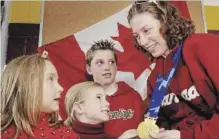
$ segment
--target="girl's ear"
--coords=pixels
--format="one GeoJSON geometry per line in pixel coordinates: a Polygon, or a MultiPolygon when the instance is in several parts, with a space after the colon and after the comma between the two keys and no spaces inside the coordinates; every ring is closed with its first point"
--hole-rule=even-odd
{"type": "Polygon", "coordinates": [[[91,68],[87,63],[86,65],[86,69],[88,74],[91,75],[92,75],[91,68]]]}
{"type": "Polygon", "coordinates": [[[74,111],[75,112],[80,115],[83,114],[83,108],[81,104],[77,102],[73,104],[73,109],[71,115],[73,116],[74,111]]]}

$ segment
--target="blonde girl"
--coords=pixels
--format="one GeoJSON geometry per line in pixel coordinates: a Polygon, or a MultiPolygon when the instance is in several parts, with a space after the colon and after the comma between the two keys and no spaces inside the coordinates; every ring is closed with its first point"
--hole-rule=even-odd
{"type": "Polygon", "coordinates": [[[58,116],[57,112],[59,109],[59,103],[60,95],[63,89],[58,82],[58,75],[56,70],[52,63],[49,60],[37,55],[32,55],[28,56],[23,56],[16,58],[9,63],[6,68],[3,72],[1,76],[1,86],[0,90],[1,96],[1,139],[8,138],[77,138],[78,136],[72,131],[65,126],[58,122],[58,116]]]}

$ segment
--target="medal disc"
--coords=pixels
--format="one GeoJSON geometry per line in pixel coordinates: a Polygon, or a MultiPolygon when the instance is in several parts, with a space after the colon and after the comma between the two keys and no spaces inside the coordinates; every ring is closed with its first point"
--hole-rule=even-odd
{"type": "Polygon", "coordinates": [[[145,118],[145,120],[139,124],[138,129],[137,127],[137,132],[138,136],[142,139],[151,139],[150,134],[150,132],[157,132],[159,131],[159,127],[155,124],[156,121],[152,119],[145,118]]]}

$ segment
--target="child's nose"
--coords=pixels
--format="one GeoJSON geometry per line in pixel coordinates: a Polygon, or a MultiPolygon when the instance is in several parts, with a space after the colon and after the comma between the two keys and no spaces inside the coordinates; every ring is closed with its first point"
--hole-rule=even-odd
{"type": "Polygon", "coordinates": [[[110,105],[110,104],[106,99],[105,101],[105,105],[109,107],[110,105]]]}
{"type": "Polygon", "coordinates": [[[58,86],[57,89],[58,87],[58,92],[61,93],[62,93],[64,89],[63,88],[58,82],[58,86]]]}

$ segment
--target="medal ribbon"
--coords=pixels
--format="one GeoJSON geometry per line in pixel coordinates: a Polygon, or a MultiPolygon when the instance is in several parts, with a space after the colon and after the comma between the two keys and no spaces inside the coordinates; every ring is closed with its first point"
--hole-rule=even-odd
{"type": "Polygon", "coordinates": [[[158,113],[160,109],[160,106],[165,95],[171,80],[175,72],[181,58],[181,52],[183,44],[181,43],[180,43],[178,48],[173,57],[173,66],[170,71],[165,78],[165,76],[163,76],[159,75],[157,78],[155,87],[153,92],[151,101],[146,115],[149,117],[153,118],[157,118],[158,117],[158,113]]]}

